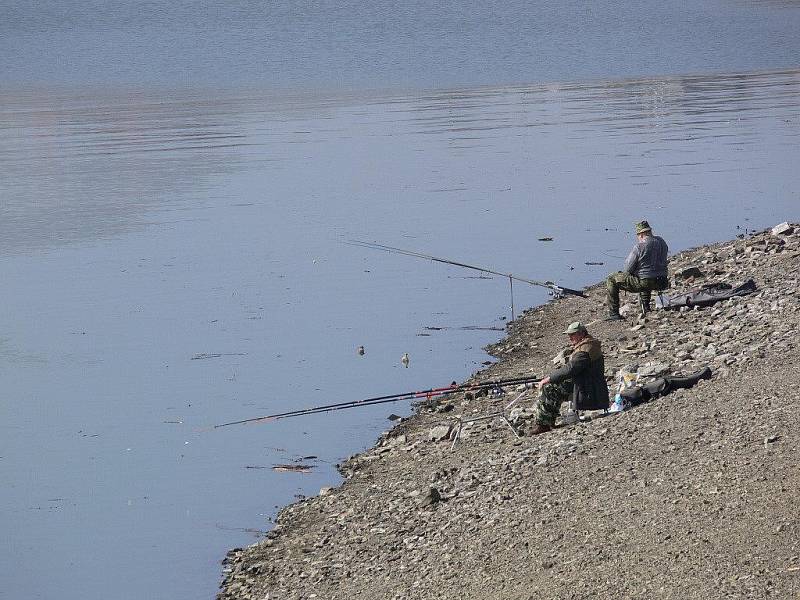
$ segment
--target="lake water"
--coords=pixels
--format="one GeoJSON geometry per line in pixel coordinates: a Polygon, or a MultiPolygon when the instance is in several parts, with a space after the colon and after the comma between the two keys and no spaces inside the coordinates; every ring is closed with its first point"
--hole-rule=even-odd
{"type": "MultiPolygon", "coordinates": [[[[226,549],[254,542],[282,505],[339,481],[333,464],[368,445],[408,405],[386,405],[270,423],[209,429],[215,424],[298,408],[449,384],[482,367],[484,345],[498,338],[510,315],[508,281],[449,266],[347,245],[352,238],[373,241],[574,287],[594,283],[619,266],[632,243],[632,223],[646,217],[675,251],[798,218],[800,146],[800,3],[788,1],[669,3],[466,3],[454,8],[422,0],[411,3],[229,3],[223,12],[194,2],[50,2],[4,8],[0,37],[0,275],[4,290],[0,324],[0,453],[3,598],[213,598],[226,549]],[[309,474],[276,473],[271,466],[296,461],[315,466],[309,474]]],[[[546,289],[514,286],[516,309],[547,301],[546,289]]]]}

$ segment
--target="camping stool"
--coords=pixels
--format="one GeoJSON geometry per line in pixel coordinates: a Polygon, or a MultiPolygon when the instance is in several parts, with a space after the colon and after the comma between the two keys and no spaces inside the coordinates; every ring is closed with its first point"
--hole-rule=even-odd
{"type": "Polygon", "coordinates": [[[574,402],[570,400],[568,404],[568,408],[566,414],[561,417],[562,423],[566,425],[575,423],[580,422],[581,418],[579,411],[576,408],[574,402]]]}
{"type": "Polygon", "coordinates": [[[667,305],[667,301],[664,297],[663,290],[659,290],[657,294],[656,308],[662,308],[662,309],[667,305]]]}
{"type": "MultiPolygon", "coordinates": [[[[656,308],[662,308],[665,306],[666,302],[663,295],[663,290],[652,290],[655,292],[657,299],[656,304],[656,308]]],[[[644,316],[650,309],[645,304],[644,298],[640,292],[639,297],[641,315],[644,316]]]]}

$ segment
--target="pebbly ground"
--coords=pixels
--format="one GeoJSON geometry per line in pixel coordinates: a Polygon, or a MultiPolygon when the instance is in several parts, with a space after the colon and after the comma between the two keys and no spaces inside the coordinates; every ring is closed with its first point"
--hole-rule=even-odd
{"type": "Polygon", "coordinates": [[[522,392],[513,390],[501,398],[453,396],[420,410],[380,438],[374,448],[341,464],[344,484],[284,509],[266,539],[248,548],[232,550],[224,562],[221,600],[246,599],[576,598],[800,598],[800,470],[797,463],[800,443],[800,351],[797,344],[800,327],[800,228],[776,235],[768,230],[749,237],[686,251],[671,257],[672,293],[710,282],[738,283],[753,277],[759,288],[755,294],[696,310],[657,311],[641,319],[631,294],[625,322],[604,322],[603,286],[589,289],[590,300],[568,297],[528,311],[509,325],[507,338],[487,349],[500,361],[474,376],[475,381],[550,372],[554,355],[567,346],[563,328],[580,318],[603,343],[610,386],[621,366],[637,362],[641,374],[689,373],[708,364],[715,377],[624,412],[561,427],[539,436],[527,436],[533,390],[510,412],[521,438],[498,418],[467,425],[454,449],[451,440],[457,420],[496,412],[522,392]]]}

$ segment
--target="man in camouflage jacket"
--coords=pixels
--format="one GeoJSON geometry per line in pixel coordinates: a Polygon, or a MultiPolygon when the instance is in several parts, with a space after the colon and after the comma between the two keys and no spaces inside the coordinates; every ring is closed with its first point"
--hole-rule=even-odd
{"type": "Polygon", "coordinates": [[[561,403],[570,397],[576,410],[598,410],[608,408],[609,394],[604,372],[604,360],[600,341],[592,337],[581,322],[574,322],[569,325],[564,333],[568,335],[573,349],[567,364],[553,372],[539,382],[540,395],[536,403],[536,422],[532,434],[543,433],[551,429],[560,413],[561,403]]]}

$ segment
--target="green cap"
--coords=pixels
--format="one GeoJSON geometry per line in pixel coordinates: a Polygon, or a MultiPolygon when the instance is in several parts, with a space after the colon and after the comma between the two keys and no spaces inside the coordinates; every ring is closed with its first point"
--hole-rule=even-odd
{"type": "Polygon", "coordinates": [[[571,323],[563,333],[568,334],[573,334],[581,332],[586,332],[587,330],[585,326],[579,321],[571,323]]]}
{"type": "Polygon", "coordinates": [[[643,233],[650,232],[651,228],[649,224],[645,219],[635,224],[636,235],[643,233]]]}

